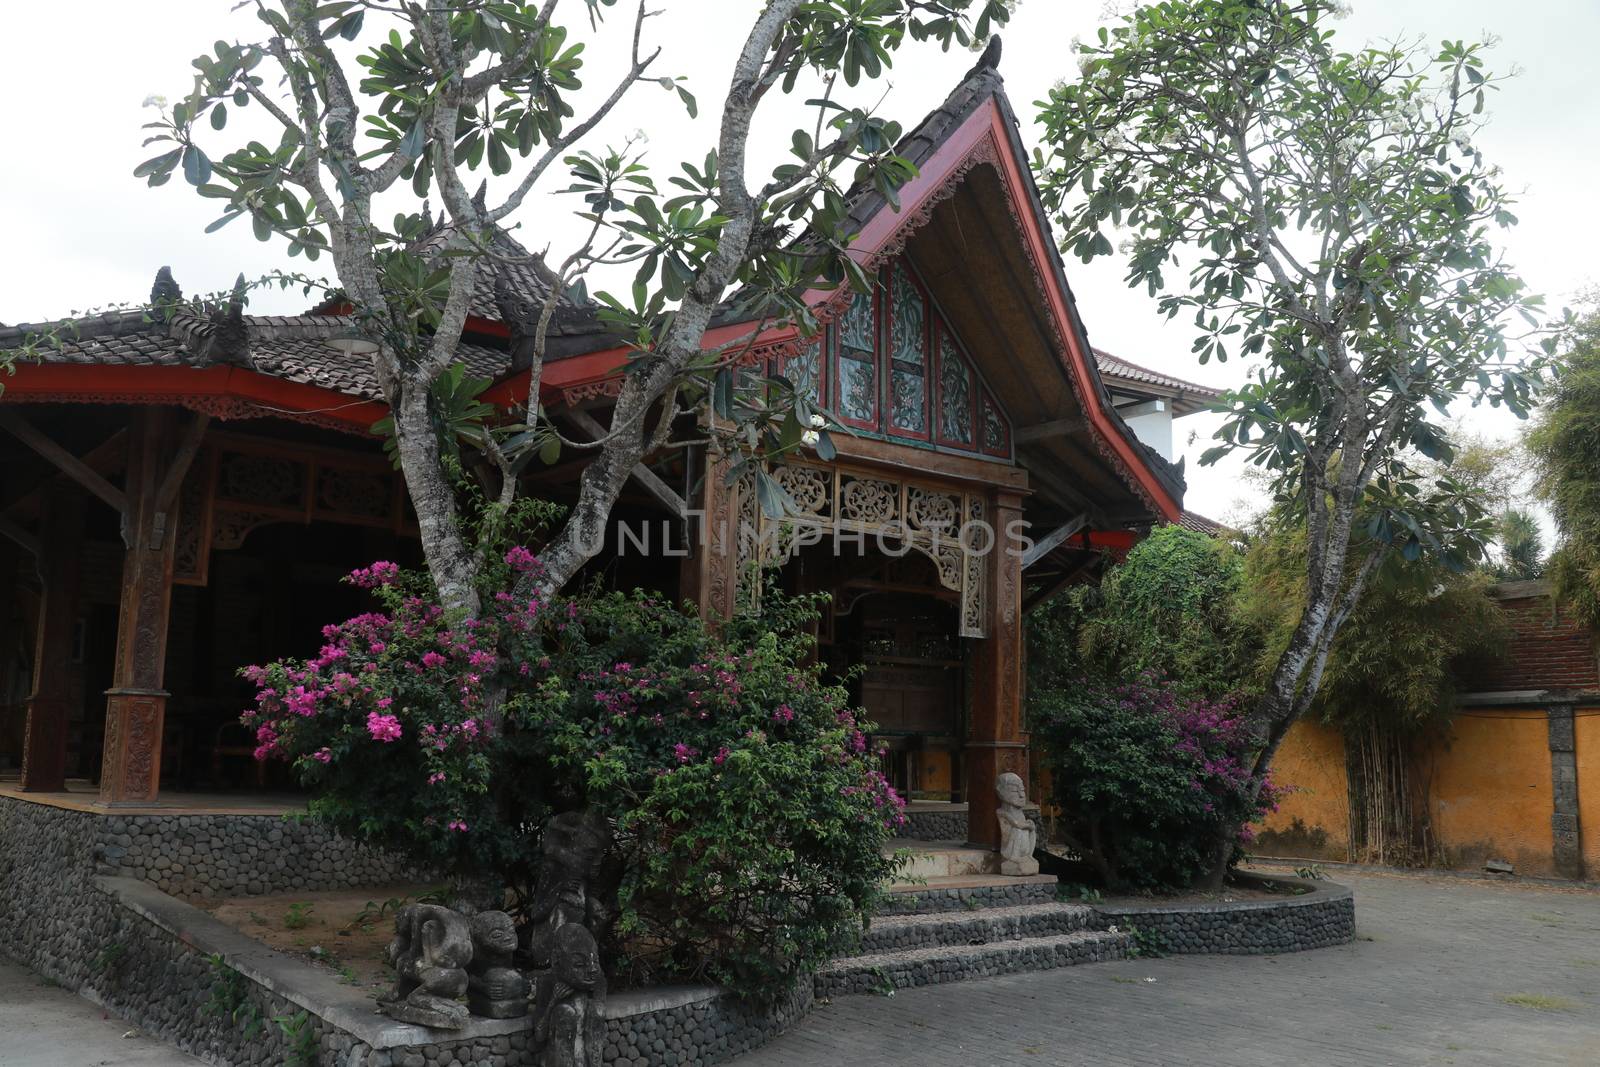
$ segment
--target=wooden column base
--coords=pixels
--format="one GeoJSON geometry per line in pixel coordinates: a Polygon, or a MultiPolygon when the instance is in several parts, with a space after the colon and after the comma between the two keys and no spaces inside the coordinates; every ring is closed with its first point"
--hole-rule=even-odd
{"type": "Polygon", "coordinates": [[[28,702],[20,788],[27,792],[57,792],[64,790],[67,750],[67,723],[70,701],[63,695],[34,695],[28,702]]]}
{"type": "Polygon", "coordinates": [[[1007,772],[1017,773],[1027,784],[1027,744],[1022,741],[995,741],[991,742],[969,742],[964,751],[966,794],[968,809],[967,839],[972,844],[994,849],[999,847],[1000,835],[997,817],[998,807],[995,785],[1000,775],[1007,772]]]}
{"type": "Polygon", "coordinates": [[[107,805],[147,803],[155,800],[158,794],[165,705],[170,694],[165,691],[124,688],[108,690],[103,764],[100,788],[100,802],[107,805]]]}

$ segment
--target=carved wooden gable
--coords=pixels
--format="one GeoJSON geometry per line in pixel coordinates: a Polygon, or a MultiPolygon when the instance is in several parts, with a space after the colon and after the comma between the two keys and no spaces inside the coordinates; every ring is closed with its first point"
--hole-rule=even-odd
{"type": "Polygon", "coordinates": [[[775,368],[819,404],[832,410],[842,422],[860,433],[1005,460],[1012,459],[1012,422],[982,380],[981,372],[908,262],[898,257],[878,272],[872,294],[848,293],[833,320],[810,346],[775,368]]]}

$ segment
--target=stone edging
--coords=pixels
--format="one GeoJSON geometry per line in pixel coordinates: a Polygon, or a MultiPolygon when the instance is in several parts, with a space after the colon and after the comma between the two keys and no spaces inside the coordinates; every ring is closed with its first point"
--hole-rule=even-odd
{"type": "MultiPolygon", "coordinates": [[[[439,1031],[395,1021],[374,1011],[373,1000],[317,968],[266,947],[211,916],[135,878],[97,877],[98,886],[121,906],[205,958],[214,955],[274,1000],[280,999],[317,1017],[319,1044],[336,1058],[324,1062],[401,1067],[464,1064],[491,1067],[529,1062],[532,1018],[500,1020],[473,1017],[462,1031],[439,1031]]],[[[676,986],[615,994],[605,1004],[606,1034],[603,1063],[636,1066],[687,1062],[716,1063],[764,1044],[810,1010],[811,996],[798,996],[763,1013],[743,1006],[725,990],[708,986],[676,986]]]]}
{"type": "Polygon", "coordinates": [[[1303,894],[1278,900],[1248,900],[1212,903],[1123,903],[1094,905],[1107,922],[1136,934],[1136,940],[1154,939],[1153,949],[1171,954],[1270,954],[1301,951],[1351,942],[1355,935],[1354,896],[1347,886],[1292,877],[1269,877],[1241,871],[1236,876],[1240,881],[1294,886],[1307,890],[1303,894]]]}
{"type": "MultiPolygon", "coordinates": [[[[290,1060],[287,1036],[274,1021],[285,1018],[304,1030],[323,1064],[339,1067],[515,1067],[533,1063],[530,1020],[473,1020],[464,1031],[436,1031],[400,1023],[377,1014],[371,998],[310,964],[268,948],[107,859],[103,815],[0,797],[0,951],[134,1023],[142,1030],[218,1065],[274,1067],[290,1060]]],[[[721,1062],[762,1045],[801,1019],[814,1002],[810,982],[789,998],[764,1009],[745,1006],[724,989],[684,986],[617,994],[607,1000],[603,1063],[624,1067],[721,1062]]]]}

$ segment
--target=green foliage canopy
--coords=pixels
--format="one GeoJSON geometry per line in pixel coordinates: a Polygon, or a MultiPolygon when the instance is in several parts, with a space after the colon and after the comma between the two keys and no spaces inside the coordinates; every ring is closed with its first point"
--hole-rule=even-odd
{"type": "Polygon", "coordinates": [[[1554,384],[1526,441],[1537,466],[1539,492],[1549,505],[1561,539],[1549,562],[1549,573],[1560,595],[1575,607],[1591,625],[1600,626],[1600,310],[1591,310],[1568,331],[1554,384]]]}

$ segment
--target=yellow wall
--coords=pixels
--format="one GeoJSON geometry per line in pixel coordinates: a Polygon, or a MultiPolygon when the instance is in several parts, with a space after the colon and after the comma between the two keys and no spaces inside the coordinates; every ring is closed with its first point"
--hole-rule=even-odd
{"type": "Polygon", "coordinates": [[[1280,803],[1278,810],[1265,819],[1250,850],[1260,854],[1346,860],[1348,849],[1348,802],[1343,740],[1339,732],[1308,720],[1294,723],[1273,760],[1272,779],[1280,786],[1294,788],[1280,803]]]}
{"type": "Polygon", "coordinates": [[[1592,880],[1600,879],[1600,707],[1579,707],[1575,713],[1575,737],[1581,845],[1585,863],[1585,878],[1592,880]]]}
{"type": "Polygon", "coordinates": [[[1519,874],[1553,875],[1552,798],[1547,717],[1542,709],[1483,709],[1463,710],[1456,715],[1445,742],[1420,755],[1412,777],[1418,785],[1427,787],[1435,841],[1443,848],[1449,866],[1474,870],[1490,858],[1510,861],[1519,874]]]}

